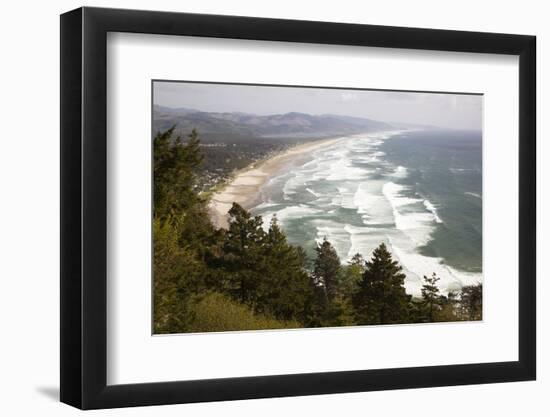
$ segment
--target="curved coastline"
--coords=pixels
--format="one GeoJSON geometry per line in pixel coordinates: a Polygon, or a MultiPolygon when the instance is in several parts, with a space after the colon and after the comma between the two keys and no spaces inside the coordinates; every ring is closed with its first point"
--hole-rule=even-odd
{"type": "Polygon", "coordinates": [[[247,210],[251,208],[258,202],[259,192],[262,187],[267,181],[295,159],[308,153],[349,138],[351,136],[339,136],[339,137],[317,140],[297,145],[290,148],[270,158],[257,162],[235,174],[234,178],[219,190],[213,193],[210,199],[208,208],[210,218],[215,226],[221,228],[227,228],[228,224],[228,213],[234,201],[247,210]]]}
{"type": "MultiPolygon", "coordinates": [[[[386,242],[407,273],[406,288],[409,294],[420,296],[423,276],[436,272],[441,279],[439,285],[443,293],[457,290],[465,285],[473,285],[483,281],[482,273],[465,271],[452,266],[442,257],[423,255],[419,249],[431,241],[434,230],[445,223],[439,214],[440,207],[425,196],[411,195],[411,186],[402,184],[400,180],[407,177],[407,169],[400,165],[392,167],[380,159],[384,154],[378,147],[381,141],[401,132],[397,131],[387,131],[337,137],[314,141],[298,145],[237,172],[232,179],[211,195],[209,206],[209,216],[217,228],[228,228],[228,213],[234,201],[250,211],[262,203],[262,191],[269,181],[291,170],[298,172],[311,155],[321,162],[322,168],[315,180],[352,181],[352,185],[341,184],[335,199],[342,198],[340,204],[345,209],[354,208],[361,217],[362,224],[358,225],[348,218],[331,218],[336,200],[314,184],[301,187],[299,193],[311,194],[318,200],[325,199],[330,208],[316,220],[314,226],[317,231],[317,240],[327,236],[335,246],[341,259],[348,259],[355,253],[369,254],[375,245],[381,241],[386,242]],[[348,140],[355,157],[360,163],[373,165],[355,179],[357,167],[347,167],[334,162],[338,157],[332,159],[323,155],[325,148],[336,149],[336,153],[348,146],[348,140]],[[394,172],[386,172],[382,178],[372,178],[368,172],[375,172],[385,163],[385,169],[394,168],[394,172]],[[353,141],[370,135],[369,141],[359,148],[353,141]],[[357,156],[360,151],[367,154],[357,156]],[[410,206],[416,204],[414,211],[410,206]],[[407,207],[403,212],[401,206],[407,207]]],[[[304,207],[301,202],[287,207],[275,209],[267,206],[258,213],[266,221],[271,218],[274,209],[283,225],[295,221],[289,212],[303,216],[306,222],[316,213],[321,213],[319,208],[304,207]]]]}

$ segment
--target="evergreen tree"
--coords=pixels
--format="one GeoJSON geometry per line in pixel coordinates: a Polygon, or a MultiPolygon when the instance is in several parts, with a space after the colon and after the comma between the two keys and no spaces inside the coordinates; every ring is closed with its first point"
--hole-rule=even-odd
{"type": "Polygon", "coordinates": [[[461,290],[460,304],[461,308],[461,314],[463,319],[468,320],[482,320],[482,298],[483,288],[481,283],[474,285],[464,286],[461,290]]]}
{"type": "Polygon", "coordinates": [[[343,272],[340,287],[340,291],[344,299],[351,299],[365,271],[365,265],[366,263],[362,255],[357,252],[350,260],[347,265],[343,268],[343,272]]]}
{"type": "Polygon", "coordinates": [[[189,135],[187,143],[183,142],[179,136],[173,139],[174,127],[162,133],[158,132],[153,141],[153,160],[154,216],[161,218],[171,215],[182,213],[187,209],[194,206],[198,203],[199,198],[195,189],[196,183],[196,171],[203,159],[199,146],[200,142],[196,130],[189,135]]]}
{"type": "Polygon", "coordinates": [[[380,324],[403,323],[408,322],[408,310],[410,298],[405,292],[404,283],[405,276],[402,272],[402,267],[393,259],[390,253],[383,242],[379,247],[374,250],[371,260],[366,263],[366,268],[353,299],[356,320],[358,324],[380,324]]]}
{"type": "Polygon", "coordinates": [[[350,259],[349,264],[351,266],[356,266],[363,270],[364,272],[365,264],[366,263],[364,257],[359,253],[357,253],[350,259]]]}
{"type": "Polygon", "coordinates": [[[170,333],[186,331],[194,318],[189,306],[191,297],[204,289],[204,276],[206,272],[206,266],[203,260],[203,255],[206,249],[205,243],[208,237],[213,236],[213,229],[207,217],[203,215],[204,204],[195,190],[195,171],[202,159],[199,149],[198,135],[194,130],[185,145],[180,138],[172,139],[174,127],[167,131],[156,135],[153,141],[154,173],[153,262],[154,308],[154,333],[170,333]]]}
{"type": "Polygon", "coordinates": [[[232,207],[229,211],[229,228],[225,234],[223,248],[223,267],[226,274],[227,289],[229,293],[239,301],[254,307],[257,300],[257,291],[263,267],[263,244],[266,238],[266,234],[262,227],[262,220],[260,216],[254,217],[237,203],[233,203],[232,207]]]}
{"type": "Polygon", "coordinates": [[[329,302],[335,299],[339,291],[339,286],[341,279],[341,263],[335,249],[325,237],[322,243],[317,245],[316,250],[317,255],[314,264],[313,276],[317,284],[323,287],[327,298],[329,302]]]}
{"type": "Polygon", "coordinates": [[[436,321],[436,313],[441,310],[441,297],[437,283],[440,279],[434,272],[431,277],[423,276],[424,282],[425,282],[421,290],[424,308],[426,312],[426,321],[431,322],[436,321]]]}
{"type": "Polygon", "coordinates": [[[173,138],[174,126],[165,132],[157,134],[154,139],[154,217],[164,221],[169,218],[178,220],[179,242],[184,246],[191,245],[203,259],[211,244],[212,246],[218,238],[210,219],[203,214],[207,211],[206,202],[198,193],[196,172],[204,159],[200,150],[198,133],[194,129],[185,144],[180,137],[173,138]]]}
{"type": "Polygon", "coordinates": [[[154,137],[154,206],[153,231],[154,333],[171,333],[205,329],[268,328],[334,326],[353,324],[379,324],[423,321],[480,320],[482,312],[482,284],[463,287],[459,296],[452,292],[445,296],[441,295],[437,286],[438,277],[434,274],[429,278],[425,277],[421,298],[412,299],[405,291],[402,269],[382,243],[367,263],[358,253],[343,267],[334,248],[326,238],[316,248],[316,256],[310,267],[303,248],[289,244],[275,216],[265,232],[261,217],[255,217],[236,203],[231,207],[228,230],[214,228],[207,214],[207,202],[199,192],[196,174],[202,160],[198,134],[194,130],[185,141],[173,137],[174,127],[154,137]]]}
{"type": "Polygon", "coordinates": [[[426,321],[425,307],[422,298],[414,298],[412,296],[408,305],[408,323],[422,323],[426,321]]]}
{"type": "Polygon", "coordinates": [[[295,319],[305,322],[307,315],[307,307],[313,294],[312,281],[306,269],[304,252],[289,244],[278,224],[275,214],[270,223],[269,229],[265,238],[263,257],[262,273],[258,278],[259,282],[257,306],[256,311],[261,312],[266,312],[273,315],[278,319],[287,320],[295,319]]]}
{"type": "Polygon", "coordinates": [[[314,261],[313,270],[314,295],[312,306],[312,326],[338,326],[346,324],[344,316],[344,306],[340,289],[342,277],[342,267],[338,256],[335,249],[325,237],[323,242],[317,245],[316,250],[317,255],[314,261]]]}
{"type": "Polygon", "coordinates": [[[202,274],[205,268],[191,248],[179,246],[177,222],[169,221],[162,221],[158,218],[153,220],[153,270],[154,304],[153,309],[154,321],[154,333],[175,333],[187,331],[194,318],[189,306],[193,294],[197,293],[202,286],[202,274]]]}
{"type": "Polygon", "coordinates": [[[461,319],[458,316],[456,307],[458,303],[457,293],[453,291],[449,291],[446,297],[444,296],[440,296],[440,302],[441,310],[437,314],[436,321],[443,322],[457,321],[461,319]]]}

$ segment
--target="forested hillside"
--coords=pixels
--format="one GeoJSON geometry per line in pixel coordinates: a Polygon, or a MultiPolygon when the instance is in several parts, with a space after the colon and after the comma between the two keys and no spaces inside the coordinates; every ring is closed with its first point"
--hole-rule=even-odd
{"type": "Polygon", "coordinates": [[[438,276],[425,277],[421,298],[414,298],[404,291],[405,274],[383,242],[372,254],[357,254],[347,263],[342,263],[330,242],[326,239],[317,246],[315,259],[308,259],[301,247],[290,245],[276,218],[272,217],[269,228],[264,229],[261,217],[255,217],[235,203],[231,209],[228,229],[216,229],[208,219],[206,194],[200,193],[199,176],[204,157],[198,133],[194,130],[183,140],[176,136],[173,127],[154,136],[154,199],[153,222],[154,254],[153,264],[154,300],[154,333],[174,333],[312,327],[453,321],[481,319],[482,285],[463,287],[459,293],[440,294],[437,284],[438,276]]]}
{"type": "Polygon", "coordinates": [[[262,115],[238,112],[207,112],[184,108],[172,108],[155,105],[153,109],[154,113],[154,129],[160,131],[166,130],[172,126],[177,125],[177,134],[196,128],[204,135],[216,134],[254,137],[258,138],[279,137],[294,137],[298,136],[311,137],[360,133],[391,129],[390,125],[384,122],[370,119],[332,114],[325,114],[315,115],[297,112],[292,112],[281,114],[262,115]]]}
{"type": "Polygon", "coordinates": [[[304,113],[291,113],[267,115],[261,115],[238,112],[221,113],[200,111],[187,108],[173,108],[157,105],[153,106],[153,131],[165,131],[176,125],[174,135],[186,136],[194,127],[201,132],[201,152],[204,157],[203,162],[197,169],[200,174],[197,179],[197,185],[201,190],[205,190],[222,181],[228,180],[233,171],[247,167],[252,163],[266,158],[293,145],[330,137],[390,129],[392,127],[386,123],[369,119],[337,115],[312,115],[304,113]]]}

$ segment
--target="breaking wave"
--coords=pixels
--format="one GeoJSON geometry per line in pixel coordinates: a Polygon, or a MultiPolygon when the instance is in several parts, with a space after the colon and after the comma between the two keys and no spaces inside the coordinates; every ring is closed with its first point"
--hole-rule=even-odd
{"type": "MultiPolygon", "coordinates": [[[[293,166],[270,181],[269,190],[262,190],[261,196],[269,196],[269,202],[264,202],[253,208],[253,212],[262,216],[264,220],[264,228],[275,212],[290,242],[304,247],[310,251],[326,237],[332,243],[343,263],[357,253],[361,253],[366,259],[381,242],[386,242],[407,273],[406,288],[409,293],[419,296],[423,276],[435,272],[441,278],[440,287],[443,292],[458,290],[461,286],[482,281],[481,274],[462,271],[447,265],[444,259],[423,254],[422,248],[432,243],[434,232],[445,225],[444,206],[431,196],[421,194],[410,178],[409,168],[391,164],[379,148],[386,140],[402,132],[397,131],[358,135],[343,139],[336,143],[313,152],[301,165],[293,166]]],[[[464,193],[477,197],[476,193],[464,193]]]]}

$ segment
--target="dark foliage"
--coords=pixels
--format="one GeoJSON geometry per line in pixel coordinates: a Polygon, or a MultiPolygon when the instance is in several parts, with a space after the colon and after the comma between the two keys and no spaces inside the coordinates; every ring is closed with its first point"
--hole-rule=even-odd
{"type": "Polygon", "coordinates": [[[353,295],[353,302],[356,312],[356,319],[358,324],[381,324],[404,323],[409,321],[408,307],[411,297],[406,294],[404,286],[405,274],[402,273],[402,267],[392,257],[385,244],[381,243],[379,247],[374,250],[371,260],[366,263],[366,268],[357,292],[353,295]]]}
{"type": "Polygon", "coordinates": [[[482,300],[483,288],[481,283],[476,285],[471,285],[463,287],[461,291],[461,309],[462,319],[467,320],[482,320],[482,300]]]}
{"type": "Polygon", "coordinates": [[[326,238],[316,247],[316,255],[311,267],[303,249],[289,244],[275,216],[266,229],[260,217],[255,217],[236,203],[229,212],[229,225],[227,229],[216,229],[209,220],[207,201],[201,193],[197,175],[203,162],[202,148],[197,132],[193,130],[185,142],[174,135],[174,127],[154,137],[154,184],[153,253],[154,295],[153,327],[155,333],[170,333],[278,328],[308,327],[469,320],[480,320],[482,316],[482,284],[464,287],[459,294],[450,293],[446,296],[440,294],[435,274],[425,280],[421,299],[414,299],[404,291],[405,273],[383,243],[375,249],[370,260],[366,262],[361,254],[354,255],[347,265],[343,265],[331,243],[326,238]]]}

